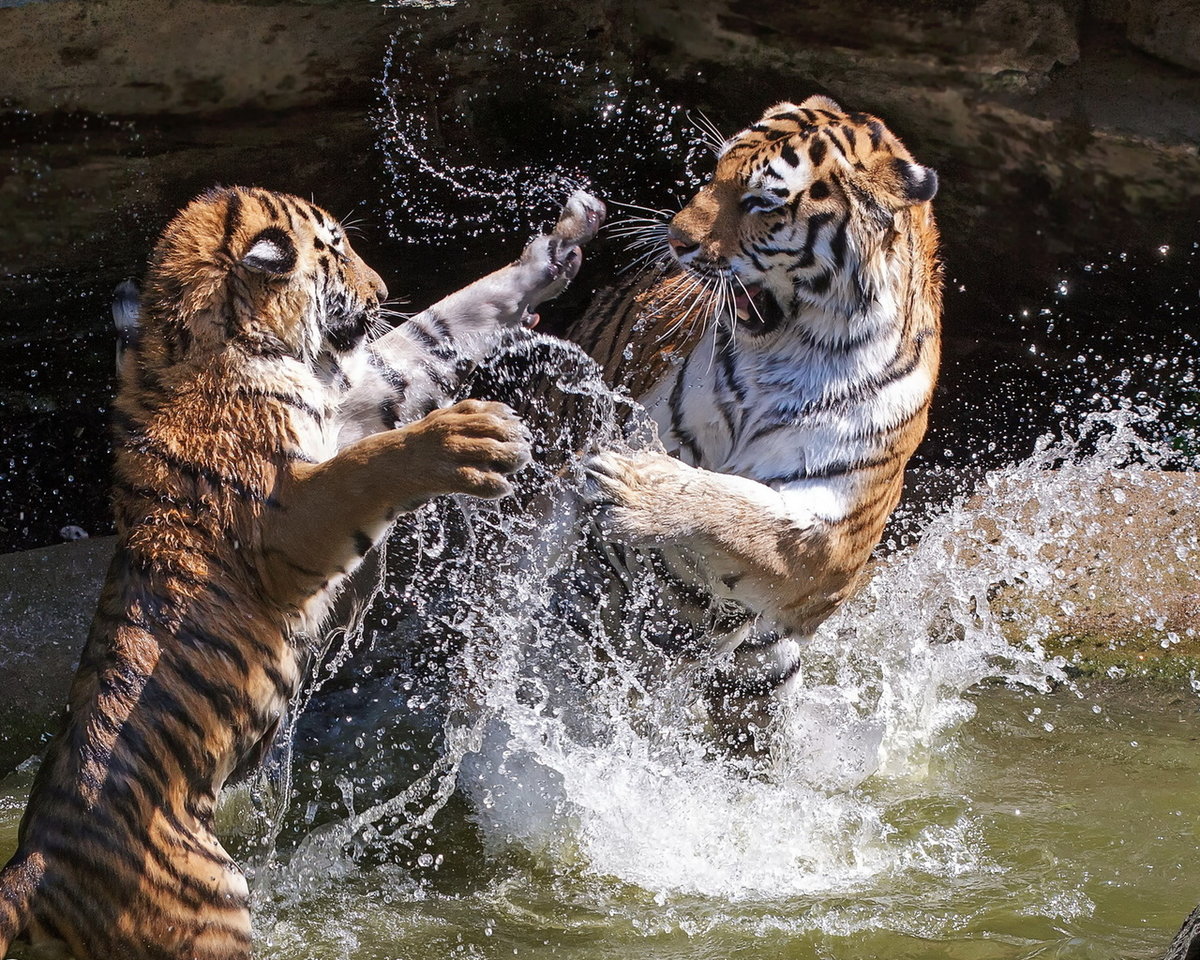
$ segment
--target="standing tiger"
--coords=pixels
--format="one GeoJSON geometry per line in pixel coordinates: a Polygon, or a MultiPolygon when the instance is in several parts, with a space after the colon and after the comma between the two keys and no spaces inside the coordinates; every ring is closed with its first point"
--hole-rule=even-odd
{"type": "Polygon", "coordinates": [[[676,621],[687,620],[699,649],[736,649],[732,668],[721,673],[711,699],[719,714],[738,716],[789,680],[798,670],[800,643],[849,595],[901,494],[905,466],[924,434],[939,361],[942,276],[931,204],[938,181],[875,116],[846,112],[827,96],[773,106],[752,126],[719,145],[716,174],[668,224],[650,224],[639,242],[662,253],[649,274],[599,297],[585,316],[566,332],[604,367],[606,380],[640,400],[657,424],[666,452],[627,456],[600,452],[587,464],[605,538],[619,545],[653,549],[628,551],[625,559],[666,583],[676,621]]]}
{"type": "Polygon", "coordinates": [[[213,832],[214,807],[225,782],[259,762],[300,682],[333,595],[397,515],[437,495],[458,492],[492,499],[510,492],[508,476],[529,461],[527,433],[506,406],[473,400],[437,410],[458,371],[477,359],[489,330],[534,323],[537,303],[560,292],[580,267],[580,246],[599,226],[603,207],[582,193],[572,198],[554,232],[530,243],[519,261],[459,291],[372,344],[366,343],[387,292],[381,279],[352,250],[342,225],[321,209],[294,196],[237,187],[213,190],[196,199],[168,226],[152,257],[137,319],[124,310],[121,385],[114,409],[116,550],[63,719],[33,785],[14,856],[0,875],[0,957],[18,935],[81,960],[240,960],[251,954],[247,883],[213,832]]]}

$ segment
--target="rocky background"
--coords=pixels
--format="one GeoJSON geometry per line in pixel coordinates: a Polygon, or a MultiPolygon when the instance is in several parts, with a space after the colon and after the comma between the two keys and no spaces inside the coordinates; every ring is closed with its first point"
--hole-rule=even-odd
{"type": "MultiPolygon", "coordinates": [[[[361,252],[416,308],[506,260],[553,205],[552,188],[525,201],[520,188],[545,181],[546,171],[587,180],[608,198],[672,209],[691,189],[696,161],[673,137],[684,111],[700,111],[727,134],[749,123],[770,103],[820,92],[881,116],[942,179],[937,207],[947,264],[946,357],[935,421],[917,475],[961,481],[984,467],[1024,456],[1039,432],[1119,397],[1165,406],[1158,431],[1186,466],[1195,455],[1200,267],[1200,4],[1187,0],[519,0],[372,2],[368,0],[0,0],[0,551],[46,547],[86,530],[94,539],[69,549],[14,554],[0,571],[0,725],[5,769],[35,748],[75,658],[107,552],[105,415],[114,384],[109,294],[119,280],[138,276],[154,238],[176,208],[213,183],[252,183],[311,196],[336,214],[362,218],[361,252]],[[421,168],[419,157],[512,173],[507,202],[492,210],[421,168]],[[396,149],[396,120],[420,118],[416,151],[396,149]]],[[[1190,520],[1168,505],[1181,487],[1168,480],[1161,496],[1144,495],[1069,560],[1084,580],[1065,585],[1077,608],[1062,633],[1110,652],[1115,629],[1132,644],[1145,625],[1120,623],[1121,597],[1102,588],[1113,554],[1122,526],[1186,536],[1190,520]]],[[[600,243],[579,283],[557,308],[560,318],[579,308],[622,255],[600,243]]],[[[1178,609],[1171,630],[1200,626],[1194,572],[1171,569],[1178,609]]],[[[1186,934],[1174,956],[1194,953],[1186,934]]]]}
{"type": "MultiPolygon", "coordinates": [[[[639,122],[639,112],[678,103],[732,133],[774,101],[820,92],[881,115],[942,178],[937,204],[948,267],[946,368],[926,463],[961,473],[979,465],[985,436],[1001,458],[1017,456],[1079,396],[1113,392],[1114,377],[1156,395],[1176,389],[1180,359],[1196,352],[1182,331],[1195,326],[1200,200],[1200,8],[1189,0],[710,0],[533,2],[216,2],[212,0],[3,0],[0,17],[0,307],[5,347],[0,365],[0,550],[57,543],[69,524],[97,534],[107,530],[105,416],[112,385],[111,288],[123,278],[138,275],[154,237],[177,207],[211,183],[250,182],[310,195],[340,215],[352,210],[365,221],[360,249],[415,306],[447,291],[467,275],[506,260],[530,226],[515,213],[474,237],[468,208],[450,246],[404,228],[427,193],[419,170],[404,178],[378,127],[392,106],[426,117],[424,154],[515,169],[526,162],[575,169],[611,197],[671,208],[691,186],[653,128],[629,135],[619,151],[612,130],[639,122]],[[596,126],[597,106],[616,94],[628,121],[596,126]],[[1166,375],[1134,368],[1149,351],[1176,364],[1166,375]]],[[[428,225],[455,201],[452,196],[426,215],[428,225]]],[[[576,308],[588,291],[578,288],[561,310],[576,308]]],[[[603,250],[584,283],[602,278],[603,250]]]]}

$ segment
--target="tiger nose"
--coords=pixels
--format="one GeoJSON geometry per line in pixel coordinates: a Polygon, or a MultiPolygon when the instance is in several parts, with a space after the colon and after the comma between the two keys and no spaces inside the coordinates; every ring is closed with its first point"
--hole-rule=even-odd
{"type": "Polygon", "coordinates": [[[668,244],[678,256],[693,251],[699,247],[699,244],[683,238],[672,231],[669,231],[667,237],[668,244]]]}
{"type": "Polygon", "coordinates": [[[378,303],[382,303],[388,298],[388,290],[382,278],[372,269],[364,265],[366,276],[365,278],[372,291],[378,303]]]}

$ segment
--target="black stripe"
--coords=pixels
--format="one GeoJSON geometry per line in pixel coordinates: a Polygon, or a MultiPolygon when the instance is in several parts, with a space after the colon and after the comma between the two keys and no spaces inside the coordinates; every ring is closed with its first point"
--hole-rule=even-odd
{"type": "Polygon", "coordinates": [[[670,396],[671,430],[676,439],[688,449],[698,464],[702,459],[702,453],[694,436],[683,424],[684,377],[689,363],[685,362],[676,377],[676,381],[670,396]]]}
{"type": "Polygon", "coordinates": [[[718,372],[720,379],[715,400],[729,432],[735,443],[740,433],[740,425],[745,413],[746,388],[737,371],[737,353],[730,338],[725,338],[720,346],[718,372]],[[721,396],[720,387],[724,387],[725,396],[721,396]],[[733,400],[727,395],[733,393],[733,400]]]}
{"type": "Polygon", "coordinates": [[[188,479],[193,485],[198,486],[203,482],[215,488],[227,488],[244,499],[274,507],[280,505],[274,497],[236,478],[205,466],[187,461],[164,449],[157,442],[143,436],[129,452],[145,455],[160,461],[174,473],[188,479]]]}
{"type": "Polygon", "coordinates": [[[175,639],[184,647],[198,653],[215,652],[228,661],[243,676],[249,675],[250,665],[245,654],[234,640],[209,631],[194,625],[184,625],[175,635],[175,639]]]}
{"type": "Polygon", "coordinates": [[[844,159],[850,160],[846,147],[842,144],[834,131],[836,129],[832,127],[827,127],[825,132],[829,142],[837,149],[844,159]]]}
{"type": "Polygon", "coordinates": [[[230,246],[235,232],[240,223],[241,217],[241,195],[236,191],[230,191],[228,199],[221,249],[227,254],[231,254],[230,246]]]}
{"type": "Polygon", "coordinates": [[[388,386],[392,388],[401,399],[410,386],[408,378],[398,369],[390,365],[387,360],[375,351],[371,351],[368,356],[371,367],[375,369],[388,386]]]}
{"type": "Polygon", "coordinates": [[[249,398],[262,398],[276,401],[305,414],[319,423],[324,422],[324,413],[311,405],[301,398],[294,395],[281,392],[257,389],[246,386],[238,387],[238,393],[249,398]]]}
{"type": "Polygon", "coordinates": [[[850,219],[850,214],[848,211],[836,228],[833,236],[830,241],[830,246],[835,268],[839,271],[843,266],[845,261],[847,246],[847,230],[850,219]]]}
{"type": "Polygon", "coordinates": [[[814,248],[821,227],[833,219],[833,213],[825,211],[813,214],[807,220],[807,235],[801,252],[795,263],[788,267],[789,272],[812,266],[815,261],[814,248]]]}
{"type": "Polygon", "coordinates": [[[811,142],[809,146],[809,158],[814,168],[820,167],[827,153],[827,147],[824,141],[821,137],[815,137],[811,142]]]}
{"type": "Polygon", "coordinates": [[[246,692],[233,689],[227,685],[215,683],[209,678],[200,673],[196,665],[183,659],[172,662],[173,668],[182,682],[194,690],[200,698],[209,702],[213,708],[238,732],[247,718],[252,718],[256,712],[246,692]]]}
{"type": "Polygon", "coordinates": [[[453,341],[454,337],[452,328],[442,317],[432,310],[426,312],[423,318],[432,328],[435,335],[443,341],[453,341]]]}
{"type": "Polygon", "coordinates": [[[773,476],[761,479],[760,482],[770,486],[781,485],[815,479],[831,479],[848,475],[863,470],[873,469],[886,466],[902,458],[903,454],[898,452],[892,452],[881,457],[855,461],[851,460],[836,461],[816,470],[801,469],[790,474],[773,476]]]}
{"type": "Polygon", "coordinates": [[[268,193],[264,192],[254,194],[263,208],[273,220],[278,220],[281,214],[279,209],[268,193]]]}
{"type": "Polygon", "coordinates": [[[402,330],[407,334],[407,338],[417,343],[425,349],[430,350],[438,346],[440,342],[438,338],[433,334],[425,329],[421,322],[415,322],[411,321],[403,326],[402,330]]]}
{"type": "Polygon", "coordinates": [[[374,540],[362,531],[356,531],[353,535],[354,545],[355,550],[359,557],[364,557],[372,548],[374,544],[374,540]]]}

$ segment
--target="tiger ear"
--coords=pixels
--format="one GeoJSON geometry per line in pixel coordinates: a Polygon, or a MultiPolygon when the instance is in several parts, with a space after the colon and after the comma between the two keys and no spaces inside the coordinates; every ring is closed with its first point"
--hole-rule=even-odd
{"type": "Polygon", "coordinates": [[[295,243],[285,231],[278,227],[268,227],[257,234],[240,264],[251,271],[278,277],[283,276],[291,272],[297,262],[297,251],[295,243]]]}
{"type": "Polygon", "coordinates": [[[936,172],[932,169],[916,163],[898,158],[895,162],[895,170],[899,180],[901,197],[908,205],[931,201],[936,194],[939,182],[936,172]]]}
{"type": "Polygon", "coordinates": [[[802,102],[800,106],[805,108],[819,110],[825,110],[833,113],[840,114],[844,112],[839,103],[830,97],[820,94],[816,94],[809,97],[802,102]]]}

